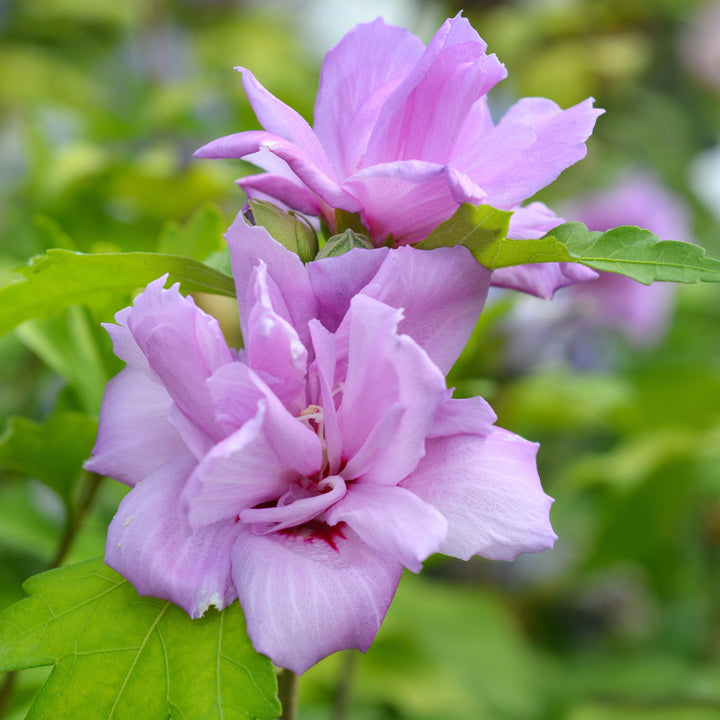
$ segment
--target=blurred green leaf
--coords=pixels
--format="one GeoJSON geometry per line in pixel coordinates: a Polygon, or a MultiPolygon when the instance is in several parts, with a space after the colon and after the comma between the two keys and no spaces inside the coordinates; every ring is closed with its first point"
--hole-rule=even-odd
{"type": "Polygon", "coordinates": [[[49,317],[72,305],[80,304],[105,311],[118,309],[128,302],[133,293],[168,272],[170,282],[180,282],[183,293],[197,291],[234,297],[234,282],[231,278],[190,258],[152,253],[135,252],[131,253],[83,254],[54,248],[45,255],[34,258],[29,265],[21,270],[26,279],[0,288],[0,335],[23,321],[37,317],[49,317]]]}
{"type": "Polygon", "coordinates": [[[8,608],[0,617],[0,671],[48,665],[55,666],[29,713],[31,718],[51,720],[105,719],[134,720],[141,718],[164,720],[169,717],[199,720],[214,718],[276,718],[280,710],[276,695],[276,680],[271,662],[254,651],[246,635],[242,613],[237,602],[221,612],[211,611],[196,621],[168,601],[138,596],[130,584],[97,558],[44,573],[27,580],[24,588],[32,596],[8,608]]]}
{"type": "Polygon", "coordinates": [[[81,307],[74,306],[69,308],[60,316],[51,318],[29,320],[17,327],[17,334],[24,344],[42,359],[47,365],[70,383],[80,400],[82,409],[95,416],[99,411],[105,385],[109,378],[110,373],[106,370],[98,344],[97,334],[104,331],[89,319],[87,310],[81,307]]]}
{"type": "Polygon", "coordinates": [[[0,468],[18,473],[40,480],[58,493],[69,508],[72,503],[73,488],[82,468],[82,464],[92,450],[97,432],[97,420],[81,413],[73,412],[58,412],[51,416],[44,425],[22,417],[11,417],[0,441],[0,468]]]}
{"type": "Polygon", "coordinates": [[[223,236],[226,226],[222,213],[215,205],[208,204],[194,212],[186,224],[182,226],[175,222],[167,222],[162,230],[157,248],[158,252],[189,257],[202,262],[212,253],[222,251],[226,245],[223,236]]]}

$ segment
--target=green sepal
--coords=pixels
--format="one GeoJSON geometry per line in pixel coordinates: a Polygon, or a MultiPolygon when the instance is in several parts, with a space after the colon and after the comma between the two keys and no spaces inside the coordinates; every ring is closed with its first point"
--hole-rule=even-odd
{"type": "Polygon", "coordinates": [[[316,232],[307,220],[302,216],[291,211],[287,212],[267,201],[251,200],[249,204],[255,224],[264,227],[272,237],[292,252],[297,254],[304,264],[311,261],[317,253],[319,244],[316,232]]]}
{"type": "Polygon", "coordinates": [[[340,234],[330,237],[317,254],[315,259],[340,256],[355,248],[368,249],[373,249],[374,246],[367,236],[355,233],[352,229],[347,229],[340,234]]]}

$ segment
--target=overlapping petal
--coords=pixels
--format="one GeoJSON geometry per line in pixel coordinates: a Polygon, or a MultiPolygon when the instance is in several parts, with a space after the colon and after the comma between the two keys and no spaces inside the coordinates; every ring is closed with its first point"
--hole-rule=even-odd
{"type": "Polygon", "coordinates": [[[301,674],[321,659],[339,650],[353,647],[365,652],[373,641],[396,590],[403,568],[400,562],[363,542],[349,527],[330,528],[322,535],[315,535],[309,530],[304,533],[275,533],[258,536],[247,530],[239,537],[232,551],[232,577],[245,613],[248,634],[256,650],[269,656],[276,664],[301,674]]]}

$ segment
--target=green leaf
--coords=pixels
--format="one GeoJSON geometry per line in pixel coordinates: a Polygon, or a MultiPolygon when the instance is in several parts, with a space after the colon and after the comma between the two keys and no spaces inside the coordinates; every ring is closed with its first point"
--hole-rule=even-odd
{"type": "Polygon", "coordinates": [[[222,612],[210,611],[200,620],[192,620],[179,608],[164,600],[139,596],[125,579],[102,564],[102,559],[95,559],[43,573],[28,580],[24,587],[31,596],[7,609],[0,617],[0,672],[54,664],[54,668],[27,716],[31,720],[168,720],[199,720],[247,718],[276,718],[280,713],[275,675],[270,661],[254,651],[246,634],[242,612],[236,602],[222,612]]]}
{"type": "Polygon", "coordinates": [[[647,285],[655,281],[667,281],[689,283],[700,281],[720,282],[720,261],[705,256],[704,249],[694,244],[660,239],[648,230],[632,226],[622,226],[603,232],[589,232],[582,223],[566,223],[552,230],[544,240],[552,236],[566,247],[573,260],[598,270],[608,271],[625,275],[647,285]]]}
{"type": "Polygon", "coordinates": [[[347,229],[340,234],[330,237],[316,255],[316,259],[321,259],[329,257],[336,257],[344,254],[355,248],[364,249],[372,249],[373,245],[369,239],[364,235],[355,233],[352,229],[347,229]]]}
{"type": "Polygon", "coordinates": [[[67,411],[53,414],[44,425],[22,417],[11,417],[3,434],[0,438],[0,468],[40,480],[57,492],[67,505],[71,506],[74,484],[81,472],[82,464],[89,456],[94,445],[97,432],[97,420],[82,413],[67,411]]]}
{"type": "Polygon", "coordinates": [[[645,284],[655,281],[668,281],[690,283],[699,281],[720,282],[720,261],[705,256],[704,250],[697,245],[669,240],[662,241],[650,231],[632,226],[622,226],[603,232],[591,232],[581,223],[566,223],[557,227],[540,239],[514,240],[506,238],[511,213],[484,205],[476,206],[465,204],[460,206],[451,218],[441,224],[415,247],[425,249],[462,245],[468,248],[477,260],[491,270],[512,266],[550,262],[570,262],[579,263],[596,269],[625,275],[645,284]]]}
{"type": "Polygon", "coordinates": [[[196,291],[234,297],[234,284],[233,279],[190,258],[142,252],[95,254],[83,254],[60,249],[51,249],[44,255],[33,258],[29,265],[20,270],[26,279],[0,288],[0,336],[27,319],[49,317],[70,306],[80,304],[105,312],[116,310],[127,304],[133,293],[168,272],[170,282],[180,282],[182,291],[186,293],[196,291]]]}
{"type": "Polygon", "coordinates": [[[224,250],[225,244],[223,235],[226,225],[223,215],[215,205],[208,204],[194,212],[185,225],[181,226],[177,223],[172,221],[167,222],[162,229],[157,248],[158,252],[189,257],[203,262],[210,254],[224,250]]]}
{"type": "Polygon", "coordinates": [[[99,411],[105,387],[110,375],[105,367],[99,347],[97,335],[104,332],[99,325],[91,320],[89,311],[81,307],[73,306],[61,315],[51,318],[29,320],[18,327],[17,333],[22,342],[37,355],[53,370],[68,381],[77,393],[84,411],[96,415],[99,411]]]}
{"type": "Polygon", "coordinates": [[[476,259],[490,270],[510,266],[530,263],[566,261],[571,259],[563,246],[554,238],[548,237],[537,240],[511,240],[506,237],[512,212],[498,210],[487,205],[473,206],[468,203],[460,206],[451,218],[441,224],[426,238],[414,246],[421,249],[430,249],[460,245],[467,247],[476,259]]]}

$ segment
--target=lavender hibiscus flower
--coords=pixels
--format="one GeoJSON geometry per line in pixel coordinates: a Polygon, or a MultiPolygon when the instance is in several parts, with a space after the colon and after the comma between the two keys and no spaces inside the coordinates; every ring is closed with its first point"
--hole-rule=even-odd
{"type": "MultiPolygon", "coordinates": [[[[359,213],[375,244],[381,247],[390,237],[395,247],[421,241],[463,203],[486,203],[501,209],[514,210],[509,237],[516,239],[538,238],[563,221],[542,204],[520,205],[586,154],[585,143],[601,110],[593,109],[591,98],[565,111],[546,98],[524,98],[512,106],[497,125],[488,110],[487,92],[508,73],[467,21],[459,15],[443,24],[427,46],[407,30],[387,25],[380,19],[356,27],[327,55],[322,69],[313,130],[297,112],[269,93],[247,69],[242,68],[244,90],[264,130],[242,132],[213,141],[196,152],[202,158],[244,158],[266,171],[237,181],[250,197],[270,198],[300,212],[321,217],[334,230],[336,209],[359,213]]],[[[571,264],[547,264],[518,269],[505,269],[495,272],[492,283],[548,297],[558,287],[597,277],[591,269],[571,264]]]]}
{"type": "Polygon", "coordinates": [[[228,348],[216,321],[160,279],[152,283],[108,327],[116,353],[128,366],[108,384],[101,411],[98,441],[87,467],[131,485],[109,529],[105,560],[144,594],[167,598],[198,618],[211,604],[221,609],[238,597],[254,647],[279,665],[300,673],[333,651],[351,647],[368,649],[391,602],[404,566],[417,573],[430,553],[439,552],[466,559],[475,554],[504,560],[551,547],[555,538],[548,517],[551,500],[543,493],[535,467],[536,445],[494,425],[495,415],[483,399],[453,399],[442,377],[467,339],[485,299],[489,274],[461,247],[436,250],[361,250],[304,265],[259,227],[248,227],[240,217],[228,232],[245,346],[239,353],[228,348]]]}

